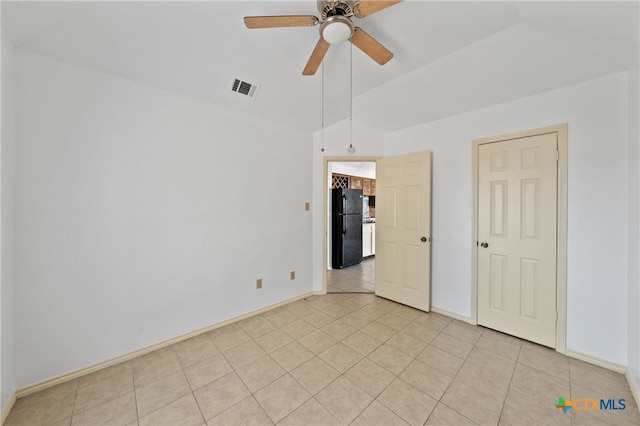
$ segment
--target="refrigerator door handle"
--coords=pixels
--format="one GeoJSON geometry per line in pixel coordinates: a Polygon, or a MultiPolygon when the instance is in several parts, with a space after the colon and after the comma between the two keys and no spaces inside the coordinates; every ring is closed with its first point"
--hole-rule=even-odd
{"type": "Polygon", "coordinates": [[[342,216],[342,220],[343,226],[342,233],[346,235],[347,229],[347,221],[345,216],[348,212],[347,207],[348,207],[347,198],[343,193],[342,198],[343,209],[342,216]]]}

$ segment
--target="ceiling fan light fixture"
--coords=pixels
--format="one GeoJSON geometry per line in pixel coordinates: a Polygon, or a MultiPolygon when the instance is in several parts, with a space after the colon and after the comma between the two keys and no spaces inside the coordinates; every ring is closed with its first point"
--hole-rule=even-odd
{"type": "Polygon", "coordinates": [[[354,31],[354,27],[351,21],[344,16],[336,15],[328,18],[321,24],[320,31],[321,36],[328,44],[338,44],[346,41],[350,39],[354,31]]]}

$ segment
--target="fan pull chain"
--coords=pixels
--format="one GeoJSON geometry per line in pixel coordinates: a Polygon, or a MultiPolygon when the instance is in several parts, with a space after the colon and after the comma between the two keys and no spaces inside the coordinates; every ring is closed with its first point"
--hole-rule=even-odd
{"type": "Polygon", "coordinates": [[[350,136],[349,140],[350,144],[348,150],[349,153],[352,154],[355,152],[355,148],[353,146],[353,86],[353,45],[351,42],[350,47],[350,92],[349,115],[350,136]]]}
{"type": "Polygon", "coordinates": [[[324,129],[325,125],[324,118],[324,108],[325,104],[324,97],[324,79],[325,75],[324,68],[324,60],[321,65],[322,69],[321,74],[322,72],[321,81],[321,152],[325,152],[324,143],[324,129]]]}

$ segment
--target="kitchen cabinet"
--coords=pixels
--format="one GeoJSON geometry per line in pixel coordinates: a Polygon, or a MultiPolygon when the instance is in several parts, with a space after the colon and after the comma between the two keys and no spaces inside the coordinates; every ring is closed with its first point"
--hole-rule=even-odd
{"type": "Polygon", "coordinates": [[[362,181],[363,196],[375,196],[375,190],[376,186],[375,183],[375,179],[371,179],[363,178],[362,181]]]}
{"type": "Polygon", "coordinates": [[[358,177],[351,177],[350,180],[350,188],[353,189],[362,189],[363,187],[363,179],[358,177]]]}
{"type": "Polygon", "coordinates": [[[363,257],[367,257],[375,255],[375,223],[363,223],[362,236],[362,241],[363,257]]]}
{"type": "Polygon", "coordinates": [[[332,188],[338,188],[363,189],[363,196],[375,196],[376,186],[375,179],[372,179],[334,173],[332,175],[332,188]]]}
{"type": "Polygon", "coordinates": [[[371,180],[369,179],[363,179],[362,185],[363,193],[364,196],[368,196],[371,195],[371,180]]]}

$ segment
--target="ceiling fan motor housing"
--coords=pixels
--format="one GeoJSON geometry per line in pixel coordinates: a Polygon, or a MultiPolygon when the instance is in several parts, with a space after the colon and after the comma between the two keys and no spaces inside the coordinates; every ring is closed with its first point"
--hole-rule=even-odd
{"type": "Polygon", "coordinates": [[[350,17],[354,15],[353,2],[351,1],[340,1],[322,0],[318,0],[318,7],[321,17],[323,21],[332,16],[341,16],[350,17]]]}

